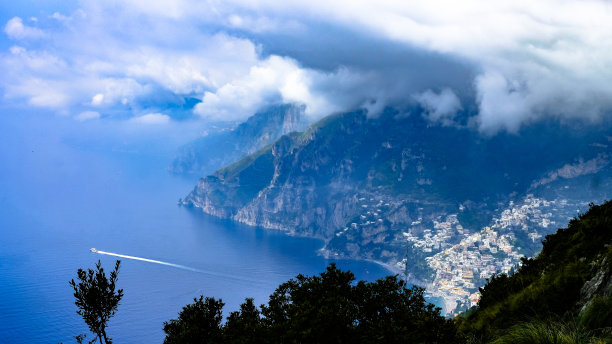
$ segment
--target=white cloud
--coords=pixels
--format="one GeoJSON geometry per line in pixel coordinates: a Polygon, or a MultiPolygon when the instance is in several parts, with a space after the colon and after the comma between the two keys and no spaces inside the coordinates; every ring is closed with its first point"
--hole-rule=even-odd
{"type": "Polygon", "coordinates": [[[62,14],[58,12],[55,12],[49,17],[55,19],[59,21],[66,21],[70,20],[70,17],[63,15],[62,14]]]}
{"type": "Polygon", "coordinates": [[[68,103],[68,97],[63,93],[52,90],[45,89],[34,95],[29,99],[29,104],[37,107],[41,107],[61,109],[68,103]]]}
{"type": "MultiPolygon", "coordinates": [[[[306,105],[305,114],[314,119],[336,112],[371,105],[372,100],[380,100],[381,105],[385,103],[384,98],[392,95],[377,96],[371,85],[372,75],[365,75],[344,68],[328,73],[302,67],[293,59],[272,55],[251,68],[248,74],[232,80],[213,91],[209,91],[205,93],[201,103],[196,106],[195,112],[204,117],[221,120],[232,120],[244,118],[251,115],[261,107],[269,104],[281,102],[292,103],[300,103],[306,105]]],[[[382,109],[374,107],[370,108],[375,115],[382,109]]]]}
{"type": "Polygon", "coordinates": [[[91,120],[98,119],[101,117],[100,113],[93,111],[86,111],[82,112],[75,117],[78,121],[86,121],[91,120]]]}
{"type": "Polygon", "coordinates": [[[20,17],[15,17],[10,19],[5,26],[4,31],[9,38],[20,40],[21,39],[33,39],[45,37],[45,33],[39,29],[25,25],[20,17]]]}
{"type": "Polygon", "coordinates": [[[130,121],[134,123],[145,124],[150,124],[154,125],[161,124],[165,124],[170,122],[170,117],[167,115],[159,113],[152,113],[148,114],[132,118],[130,121]]]}
{"type": "Polygon", "coordinates": [[[67,91],[63,89],[63,85],[52,80],[31,77],[20,81],[20,83],[7,88],[4,94],[8,97],[27,98],[27,103],[32,106],[52,109],[57,110],[65,110],[68,105],[72,102],[72,98],[67,91]]]}
{"type": "MultiPolygon", "coordinates": [[[[83,10],[79,10],[69,17],[57,13],[47,20],[61,20],[62,24],[53,34],[50,39],[28,49],[18,46],[10,47],[10,55],[0,56],[0,71],[5,76],[0,83],[8,99],[26,100],[31,105],[53,108],[81,108],[86,105],[123,108],[127,111],[143,111],[149,103],[157,101],[163,92],[183,96],[198,96],[248,72],[259,60],[256,45],[246,39],[232,37],[222,33],[216,34],[197,33],[191,37],[199,44],[190,43],[189,47],[177,46],[175,34],[170,28],[165,35],[154,35],[147,37],[139,28],[132,30],[127,28],[124,36],[109,35],[108,21],[121,20],[121,15],[115,18],[85,14],[83,10]],[[36,85],[54,85],[46,91],[36,85]],[[124,40],[134,40],[135,44],[126,44],[124,40]],[[91,17],[95,17],[99,23],[92,23],[91,17]],[[52,55],[46,51],[53,51],[58,55],[52,55]],[[153,40],[163,40],[163,44],[153,40]]],[[[186,28],[180,36],[190,36],[190,30],[186,28]]],[[[165,31],[165,25],[151,29],[165,31]]]]}
{"type": "Polygon", "coordinates": [[[488,72],[477,77],[476,82],[476,86],[478,93],[478,102],[480,110],[479,125],[480,129],[485,132],[492,133],[504,128],[511,132],[516,132],[520,126],[531,114],[530,107],[529,94],[525,85],[507,80],[502,74],[494,72],[488,72]]]}
{"type": "MultiPolygon", "coordinates": [[[[433,0],[427,2],[346,0],[297,0],[288,2],[235,0],[215,1],[110,0],[103,2],[85,2],[70,15],[57,13],[26,25],[19,16],[7,21],[3,31],[9,38],[23,41],[0,58],[1,85],[7,97],[39,106],[78,108],[89,106],[123,108],[140,112],[162,92],[176,95],[201,97],[203,101],[195,110],[199,115],[221,119],[240,118],[273,101],[303,102],[313,117],[362,106],[376,114],[386,105],[405,105],[411,94],[427,108],[430,121],[449,121],[457,105],[455,93],[463,95],[469,91],[454,88],[444,91],[451,83],[432,85],[397,72],[406,66],[406,59],[390,60],[389,64],[366,67],[339,62],[345,56],[376,61],[380,51],[355,50],[354,40],[339,38],[323,59],[330,60],[331,69],[319,70],[298,59],[301,52],[310,50],[314,46],[301,46],[292,40],[295,35],[312,36],[311,45],[325,40],[321,32],[367,37],[372,41],[437,53],[466,62],[475,73],[470,77],[479,110],[475,122],[483,132],[516,131],[525,123],[549,116],[596,119],[612,110],[612,3],[603,0],[531,1],[525,0],[467,1],[433,0]],[[277,53],[266,50],[271,41],[276,43],[277,53]],[[444,90],[439,93],[427,93],[428,89],[444,90]]],[[[428,70],[427,62],[411,68],[428,70]]]]}
{"type": "Polygon", "coordinates": [[[533,188],[550,183],[560,178],[567,179],[575,178],[584,175],[596,173],[609,164],[608,156],[605,154],[601,154],[591,160],[585,161],[581,158],[575,164],[566,164],[557,170],[549,172],[547,177],[545,177],[532,183],[531,187],[533,188]]]}
{"type": "Polygon", "coordinates": [[[93,96],[91,101],[91,105],[96,106],[100,106],[104,100],[104,94],[100,93],[97,94],[93,96]]]}
{"type": "Polygon", "coordinates": [[[231,120],[244,118],[252,114],[264,104],[282,101],[306,102],[308,97],[307,90],[308,76],[297,76],[302,71],[294,60],[273,56],[250,68],[249,73],[232,80],[213,91],[209,91],[205,93],[201,103],[196,106],[195,113],[208,118],[231,120]]]}
{"type": "Polygon", "coordinates": [[[179,94],[202,93],[206,90],[217,87],[236,77],[248,73],[250,67],[258,62],[257,47],[249,40],[229,36],[225,34],[205,35],[199,34],[198,39],[198,45],[192,46],[187,50],[182,48],[177,50],[170,49],[166,50],[160,47],[152,46],[143,46],[136,49],[120,52],[118,59],[124,63],[123,73],[137,79],[147,79],[154,82],[171,91],[179,94]]]}
{"type": "Polygon", "coordinates": [[[345,0],[333,1],[299,0],[280,3],[270,0],[255,2],[237,0],[227,5],[226,10],[236,7],[251,13],[263,13],[287,20],[301,18],[303,22],[327,22],[388,41],[457,56],[473,63],[482,73],[475,78],[480,108],[478,122],[482,130],[490,131],[501,130],[517,131],[524,122],[548,116],[596,118],[611,109],[612,89],[610,81],[612,74],[612,2],[601,0],[536,1],[522,0],[503,0],[499,1],[471,0],[464,1],[434,0],[426,2],[345,0]],[[501,109],[496,109],[499,100],[501,109]],[[514,90],[518,83],[520,90],[514,90]]]}
{"type": "Polygon", "coordinates": [[[262,33],[283,31],[288,32],[305,31],[306,27],[302,24],[294,20],[285,20],[263,16],[240,15],[236,14],[231,14],[227,19],[228,26],[233,28],[247,30],[258,33],[262,33]]]}
{"type": "Polygon", "coordinates": [[[455,93],[450,88],[444,88],[438,93],[431,90],[426,90],[426,91],[413,96],[421,105],[426,111],[424,115],[431,123],[439,123],[443,125],[452,125],[457,112],[462,109],[461,101],[455,93]]]}

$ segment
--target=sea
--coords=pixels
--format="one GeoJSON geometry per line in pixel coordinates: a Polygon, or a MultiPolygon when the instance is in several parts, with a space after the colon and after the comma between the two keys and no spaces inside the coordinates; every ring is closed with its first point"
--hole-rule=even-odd
{"type": "Polygon", "coordinates": [[[197,177],[181,177],[170,174],[167,168],[177,147],[194,133],[194,123],[145,125],[140,123],[102,118],[86,122],[78,122],[68,115],[1,109],[0,114],[0,343],[75,343],[74,335],[85,334],[93,338],[84,322],[77,313],[69,280],[75,279],[79,268],[93,268],[99,259],[107,272],[119,258],[121,263],[117,285],[125,291],[117,312],[108,325],[108,334],[115,343],[163,343],[163,322],[176,318],[182,307],[201,295],[223,299],[225,316],[237,309],[246,297],[253,297],[257,305],[265,302],[278,285],[300,274],[311,275],[322,273],[330,262],[353,272],[357,279],[372,281],[391,273],[377,264],[361,261],[327,260],[316,253],[324,244],[319,240],[288,236],[281,232],[248,226],[208,216],[198,210],[178,206],[178,199],[188,194],[197,182],[197,177]],[[91,248],[108,253],[133,257],[128,258],[92,252],[91,248]]]}

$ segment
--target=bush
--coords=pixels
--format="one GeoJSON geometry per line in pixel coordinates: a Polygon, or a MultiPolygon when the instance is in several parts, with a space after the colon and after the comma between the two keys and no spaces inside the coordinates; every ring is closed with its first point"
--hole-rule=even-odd
{"type": "Polygon", "coordinates": [[[222,343],[222,330],[221,328],[223,301],[212,298],[200,296],[199,300],[194,298],[194,303],[185,306],[179,314],[178,319],[174,319],[164,323],[163,331],[167,334],[163,344],[189,344],[212,343],[222,343]]]}
{"type": "Polygon", "coordinates": [[[550,322],[536,321],[538,322],[521,323],[514,326],[510,329],[508,333],[494,340],[491,344],[581,344],[604,343],[600,339],[595,337],[588,331],[583,328],[572,323],[554,322],[550,322]]]}
{"type": "Polygon", "coordinates": [[[612,327],[612,295],[607,297],[595,297],[587,307],[580,320],[580,325],[591,330],[603,330],[612,327]]]}
{"type": "Polygon", "coordinates": [[[310,277],[300,275],[280,285],[270,297],[268,304],[261,306],[261,311],[256,308],[252,299],[247,299],[238,311],[230,314],[225,325],[221,325],[221,314],[223,303],[210,298],[195,300],[195,304],[186,306],[179,315],[179,319],[165,323],[164,330],[168,334],[164,343],[258,343],[396,343],[404,342],[417,343],[452,343],[461,342],[453,322],[442,317],[439,309],[425,301],[422,288],[415,287],[407,288],[404,282],[393,276],[370,283],[362,281],[356,283],[353,273],[341,271],[332,263],[322,274],[310,277]]]}

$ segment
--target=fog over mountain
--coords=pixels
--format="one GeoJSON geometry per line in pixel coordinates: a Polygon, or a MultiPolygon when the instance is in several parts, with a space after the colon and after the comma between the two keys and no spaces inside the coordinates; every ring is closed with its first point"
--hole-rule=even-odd
{"type": "Polygon", "coordinates": [[[438,107],[432,99],[453,97],[460,103],[445,110],[444,121],[440,121],[440,110],[432,108],[432,121],[450,124],[455,109],[470,109],[468,125],[490,136],[500,131],[518,132],[522,126],[546,118],[578,118],[594,124],[609,114],[612,89],[607,81],[611,78],[610,20],[612,6],[606,1],[542,1],[535,4],[528,1],[470,1],[458,3],[442,0],[419,4],[389,1],[375,2],[340,2],[298,1],[287,4],[271,1],[255,2],[244,1],[204,2],[186,0],[178,1],[113,1],[101,3],[79,2],[40,6],[25,1],[21,6],[5,4],[0,68],[4,76],[1,85],[6,104],[38,107],[82,119],[139,117],[142,125],[198,117],[219,120],[242,120],[264,107],[278,102],[305,103],[307,115],[315,119],[329,114],[364,108],[374,117],[387,106],[401,107],[419,102],[438,107]]]}

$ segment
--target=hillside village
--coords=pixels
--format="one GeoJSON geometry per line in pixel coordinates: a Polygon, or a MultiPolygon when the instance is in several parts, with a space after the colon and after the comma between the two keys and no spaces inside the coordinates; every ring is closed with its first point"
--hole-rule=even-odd
{"type": "MultiPolygon", "coordinates": [[[[519,266],[522,257],[534,255],[533,248],[538,246],[544,236],[553,232],[556,227],[569,219],[557,216],[553,218],[553,214],[571,214],[578,207],[573,203],[566,200],[556,200],[550,201],[528,194],[520,203],[511,202],[489,225],[476,232],[462,226],[458,218],[458,214],[450,214],[433,221],[432,226],[415,235],[409,230],[402,233],[408,244],[425,254],[427,265],[432,270],[433,278],[427,286],[427,291],[430,296],[443,299],[444,312],[448,315],[478,304],[479,296],[478,287],[484,285],[487,279],[497,273],[508,273],[519,266]]],[[[405,270],[410,257],[406,257],[396,264],[398,269],[405,270]]],[[[422,226],[422,219],[412,222],[412,226],[422,226]]],[[[458,211],[464,211],[461,205],[458,211]]],[[[367,218],[367,213],[361,217],[367,218]]]]}
{"type": "Polygon", "coordinates": [[[443,298],[444,310],[448,314],[476,305],[480,297],[478,287],[485,284],[486,280],[497,273],[509,273],[519,265],[522,257],[533,255],[523,246],[538,244],[544,236],[554,231],[560,219],[553,219],[553,214],[566,213],[576,208],[565,200],[549,201],[528,194],[519,205],[511,202],[492,223],[479,231],[471,234],[458,223],[456,214],[448,215],[444,222],[435,222],[433,230],[425,234],[424,238],[417,238],[404,232],[407,240],[417,247],[422,247],[424,251],[433,250],[439,247],[440,251],[425,259],[428,265],[435,273],[434,279],[426,288],[431,296],[443,298]],[[464,231],[464,237],[460,242],[449,247],[447,239],[452,231],[464,231]]]}

